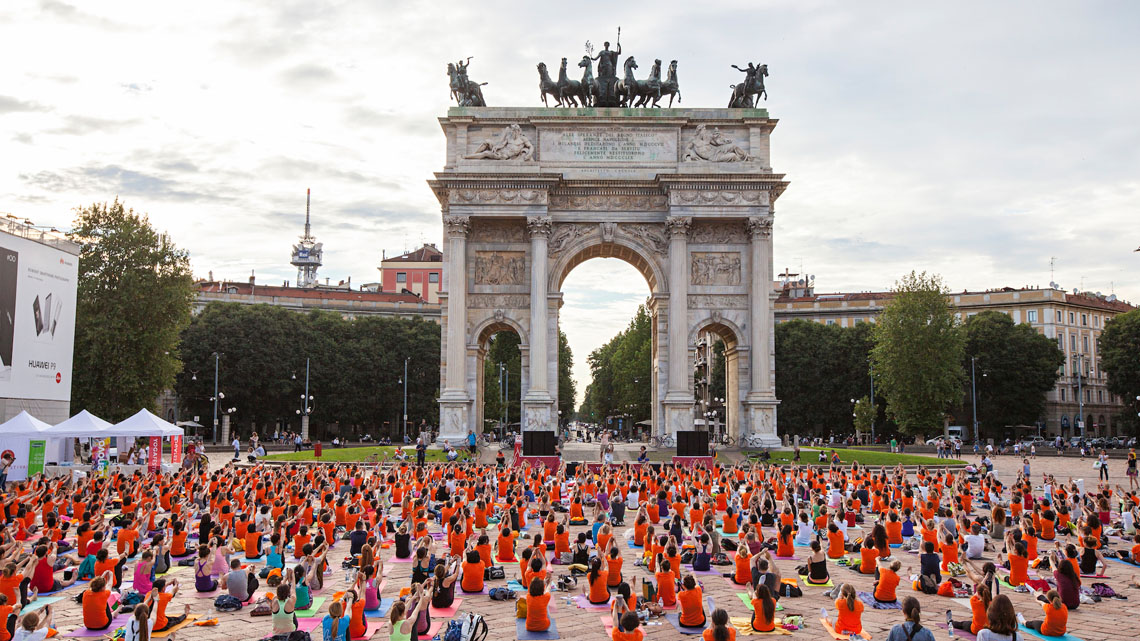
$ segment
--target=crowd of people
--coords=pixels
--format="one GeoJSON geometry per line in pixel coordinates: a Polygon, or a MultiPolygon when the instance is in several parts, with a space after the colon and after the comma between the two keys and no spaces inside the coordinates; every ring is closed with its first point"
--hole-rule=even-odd
{"type": "Polygon", "coordinates": [[[740,631],[770,632],[778,626],[811,627],[804,617],[776,616],[777,606],[790,612],[805,588],[824,587],[835,613],[824,612],[821,624],[834,635],[861,634],[864,607],[900,606],[901,618],[889,640],[927,638],[921,608],[946,610],[947,624],[985,639],[1004,640],[1019,629],[1012,594],[1023,591],[1040,602],[1037,615],[1023,603],[1026,629],[1050,636],[1066,633],[1068,612],[1091,605],[1102,584],[1140,556],[1137,490],[1103,483],[1087,490],[1075,482],[1020,473],[1008,487],[994,476],[949,469],[824,465],[816,468],[759,464],[687,468],[629,463],[591,468],[502,467],[469,462],[414,466],[410,462],[384,465],[228,466],[210,471],[186,467],[176,474],[36,479],[11,483],[3,505],[9,526],[0,533],[0,616],[7,616],[7,638],[31,639],[51,625],[52,608],[23,611],[41,595],[76,589],[87,630],[110,630],[118,613],[131,609],[126,639],[149,639],[149,634],[190,624],[191,608],[185,593],[220,594],[264,606],[267,636],[288,639],[298,628],[297,612],[310,609],[341,559],[350,572],[320,619],[325,639],[348,639],[363,634],[387,597],[391,639],[428,632],[432,608],[447,609],[459,595],[475,595],[513,580],[526,630],[541,631],[551,626],[551,596],[563,592],[609,608],[614,640],[638,639],[645,621],[676,609],[678,629],[701,628],[709,641],[727,641],[740,631]],[[709,575],[743,589],[749,612],[727,604],[707,605],[709,575]],[[968,597],[972,616],[958,621],[934,598],[968,597]],[[410,563],[408,584],[386,587],[385,575],[398,563],[410,563]],[[865,595],[854,587],[858,575],[874,582],[865,595]],[[167,577],[182,564],[193,576],[167,577]]]}

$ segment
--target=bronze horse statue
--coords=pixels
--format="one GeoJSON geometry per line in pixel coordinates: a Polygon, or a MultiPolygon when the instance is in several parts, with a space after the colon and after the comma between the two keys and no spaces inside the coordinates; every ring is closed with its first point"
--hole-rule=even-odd
{"type": "Polygon", "coordinates": [[[730,108],[750,108],[754,106],[753,96],[761,96],[766,100],[767,96],[763,78],[768,76],[767,65],[763,64],[755,68],[750,62],[747,69],[742,69],[734,64],[732,67],[747,74],[744,83],[729,86],[733,91],[728,106],[730,108]]]}
{"type": "Polygon", "coordinates": [[[598,86],[593,74],[592,59],[588,55],[583,57],[578,66],[584,68],[581,83],[584,96],[586,100],[585,106],[590,106],[594,104],[595,99],[598,94],[598,86]]]}
{"type": "Polygon", "coordinates": [[[477,83],[468,79],[466,75],[466,64],[459,68],[453,63],[448,63],[447,70],[450,80],[450,94],[457,102],[458,106],[468,106],[481,107],[486,106],[480,87],[489,83],[477,83]]]}
{"type": "Polygon", "coordinates": [[[559,78],[556,84],[558,92],[559,104],[565,102],[568,106],[577,107],[578,103],[577,100],[581,100],[582,106],[589,106],[589,97],[587,91],[579,81],[569,79],[567,73],[567,58],[562,58],[559,74],[559,78]]]}
{"type": "MultiPolygon", "coordinates": [[[[624,66],[624,78],[618,81],[616,89],[623,107],[643,106],[650,95],[657,95],[658,89],[650,87],[649,82],[636,80],[633,70],[638,68],[635,58],[631,56],[626,59],[624,66]],[[641,100],[636,105],[634,100],[641,100]]],[[[659,83],[659,65],[658,67],[658,85],[659,83]]]]}
{"type": "Polygon", "coordinates": [[[549,107],[547,95],[552,96],[556,101],[556,106],[561,107],[563,103],[557,83],[552,80],[549,75],[546,64],[540,61],[537,66],[540,77],[540,97],[545,107],[549,107]]]}
{"type": "Polygon", "coordinates": [[[669,108],[671,108],[674,96],[675,95],[678,103],[681,103],[681,94],[679,88],[679,82],[677,76],[677,70],[678,60],[672,60],[669,65],[666,80],[661,83],[660,90],[660,96],[653,103],[652,107],[657,107],[660,99],[667,95],[669,96],[669,108]]]}

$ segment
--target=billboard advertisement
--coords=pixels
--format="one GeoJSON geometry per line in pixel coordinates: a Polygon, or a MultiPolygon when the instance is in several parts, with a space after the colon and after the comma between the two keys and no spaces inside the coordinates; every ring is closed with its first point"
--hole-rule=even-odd
{"type": "Polygon", "coordinates": [[[0,231],[0,397],[70,401],[78,267],[78,257],[50,246],[0,231]]]}

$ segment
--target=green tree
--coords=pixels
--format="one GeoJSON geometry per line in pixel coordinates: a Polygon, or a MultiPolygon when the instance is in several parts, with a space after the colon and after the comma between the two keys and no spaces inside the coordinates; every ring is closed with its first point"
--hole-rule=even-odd
{"type": "Polygon", "coordinates": [[[1099,353],[1101,358],[1101,369],[1108,376],[1107,387],[1109,392],[1121,398],[1128,409],[1118,418],[1136,428],[1140,423],[1137,416],[1140,411],[1140,400],[1136,400],[1140,393],[1140,309],[1133,310],[1116,316],[1107,322],[1098,340],[1099,353]]]}
{"type": "MultiPolygon", "coordinates": [[[[1045,394],[1055,386],[1064,357],[1056,342],[1038,333],[1029,324],[1015,324],[1006,313],[987,311],[968,318],[964,326],[966,338],[965,352],[974,359],[978,419],[988,435],[994,437],[1004,433],[1004,428],[1016,425],[1032,425],[1041,417],[1045,406],[1045,394]]],[[[963,407],[958,416],[973,418],[967,379],[963,395],[963,407]]],[[[971,364],[968,356],[963,363],[963,370],[967,371],[971,364]]]]}
{"type": "Polygon", "coordinates": [[[155,230],[145,215],[136,214],[116,199],[112,204],[98,203],[77,210],[71,238],[82,245],[79,261],[78,296],[74,351],[73,408],[87,410],[112,422],[123,420],[143,408],[154,409],[160,393],[171,386],[181,366],[178,347],[180,332],[189,323],[194,291],[187,251],[177,248],[168,236],[155,230]]]}
{"type": "MultiPolygon", "coordinates": [[[[503,331],[495,334],[490,338],[484,363],[484,420],[493,422],[495,428],[503,415],[503,407],[500,380],[507,391],[507,425],[520,422],[521,372],[520,338],[514,331],[503,331]],[[503,374],[500,378],[500,363],[503,367],[503,374]]],[[[485,423],[485,429],[493,423],[485,423]]]]}
{"type": "Polygon", "coordinates": [[[573,418],[575,407],[576,385],[572,375],[573,355],[564,332],[559,328],[558,337],[558,410],[562,420],[568,421],[573,418]]]}
{"type": "Polygon", "coordinates": [[[877,321],[874,332],[875,344],[872,353],[877,391],[886,398],[888,412],[904,433],[919,435],[932,433],[940,429],[947,410],[961,400],[966,376],[962,366],[965,349],[965,336],[947,297],[949,293],[939,276],[913,272],[898,281],[893,291],[895,295],[885,306],[877,321]]]}
{"type": "Polygon", "coordinates": [[[780,413],[781,430],[790,434],[809,435],[834,433],[838,435],[852,430],[851,400],[869,392],[869,354],[872,347],[870,325],[863,323],[850,328],[798,320],[776,325],[775,338],[776,393],[781,400],[780,413]]]}
{"type": "Polygon", "coordinates": [[[652,340],[652,319],[645,305],[641,305],[628,326],[603,346],[593,351],[588,357],[591,370],[591,382],[588,386],[579,415],[582,420],[611,425],[616,428],[620,417],[623,427],[628,429],[632,424],[649,418],[651,414],[652,372],[651,368],[652,340]]]}

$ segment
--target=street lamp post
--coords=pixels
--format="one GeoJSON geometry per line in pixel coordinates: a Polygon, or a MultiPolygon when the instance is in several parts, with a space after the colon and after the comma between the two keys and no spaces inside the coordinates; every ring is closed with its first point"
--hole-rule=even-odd
{"type": "Polygon", "coordinates": [[[875,405],[874,386],[874,377],[873,362],[870,365],[870,400],[872,411],[872,418],[870,428],[871,433],[870,437],[872,446],[875,444],[875,421],[877,417],[877,410],[875,405]]]}
{"type": "Polygon", "coordinates": [[[297,410],[301,417],[301,436],[303,441],[309,441],[309,431],[310,416],[312,409],[310,402],[312,398],[309,394],[310,366],[310,359],[306,357],[305,389],[302,397],[303,403],[303,410],[297,410]]]}
{"type": "Polygon", "coordinates": [[[1083,378],[1082,361],[1084,355],[1079,353],[1075,355],[1076,365],[1076,373],[1078,385],[1078,415],[1077,419],[1081,434],[1081,440],[1085,441],[1085,424],[1083,412],[1083,401],[1082,378],[1083,378]]]}
{"type": "Polygon", "coordinates": [[[971,356],[971,388],[973,411],[973,439],[975,443],[978,443],[978,425],[977,412],[976,389],[976,380],[975,357],[971,356]]]}
{"type": "Polygon", "coordinates": [[[407,405],[407,378],[408,380],[407,371],[409,358],[405,358],[404,365],[403,388],[403,434],[406,438],[406,428],[408,420],[407,405]]]}
{"type": "Polygon", "coordinates": [[[212,354],[215,358],[215,373],[214,386],[213,407],[213,444],[216,445],[218,441],[218,428],[219,424],[218,413],[218,402],[219,398],[218,385],[220,352],[213,352],[212,354]]]}

